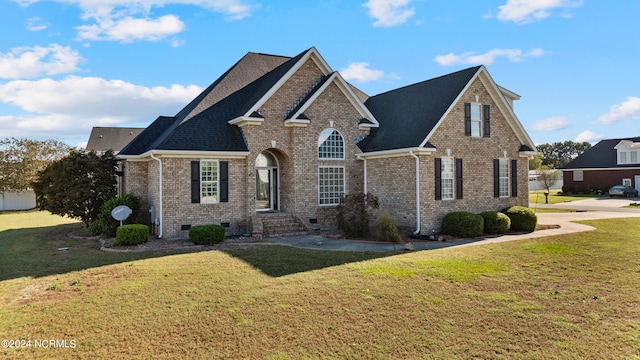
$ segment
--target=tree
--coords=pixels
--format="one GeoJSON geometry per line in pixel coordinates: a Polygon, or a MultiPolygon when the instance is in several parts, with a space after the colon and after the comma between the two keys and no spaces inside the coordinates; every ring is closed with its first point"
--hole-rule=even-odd
{"type": "Polygon", "coordinates": [[[41,141],[25,139],[6,138],[0,140],[0,193],[7,191],[22,191],[27,189],[36,178],[39,171],[43,170],[48,164],[69,154],[70,147],[64,143],[54,139],[41,141]]]}
{"type": "Polygon", "coordinates": [[[53,162],[38,174],[37,178],[33,185],[40,208],[55,214],[81,219],[86,225],[97,219],[101,206],[108,200],[116,195],[116,171],[117,161],[111,150],[99,156],[93,151],[89,152],[72,150],[68,156],[53,162]]]}
{"type": "Polygon", "coordinates": [[[538,180],[539,182],[545,190],[545,203],[548,203],[548,195],[551,187],[557,183],[561,176],[561,172],[548,166],[543,165],[538,171],[538,180]]]}
{"type": "Polygon", "coordinates": [[[532,159],[529,162],[529,170],[536,170],[540,168],[542,166],[543,162],[542,158],[542,154],[539,153],[539,154],[534,155],[532,159]]]}
{"type": "Polygon", "coordinates": [[[572,141],[566,141],[564,142],[556,142],[552,144],[542,144],[537,146],[537,150],[542,154],[543,165],[549,165],[556,169],[561,168],[581,154],[591,148],[591,144],[588,142],[577,143],[572,141]]]}

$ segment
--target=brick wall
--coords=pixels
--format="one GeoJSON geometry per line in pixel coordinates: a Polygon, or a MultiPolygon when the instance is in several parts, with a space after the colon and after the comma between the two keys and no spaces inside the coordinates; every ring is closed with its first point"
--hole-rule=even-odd
{"type": "Polygon", "coordinates": [[[640,176],[640,169],[619,169],[615,170],[583,170],[583,181],[573,181],[573,171],[569,170],[563,170],[563,184],[566,186],[581,186],[583,187],[582,191],[587,191],[588,186],[608,189],[613,186],[622,184],[622,179],[631,179],[632,185],[634,188],[638,186],[635,182],[635,176],[640,176]]]}

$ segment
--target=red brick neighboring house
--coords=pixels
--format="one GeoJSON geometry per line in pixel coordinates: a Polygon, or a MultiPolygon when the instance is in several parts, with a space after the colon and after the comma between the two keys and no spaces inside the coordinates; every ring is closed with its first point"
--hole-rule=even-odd
{"type": "Polygon", "coordinates": [[[564,184],[564,188],[572,192],[588,192],[600,190],[605,191],[615,185],[628,185],[640,190],[640,137],[603,140],[582,154],[562,168],[564,184]]]}
{"type": "Polygon", "coordinates": [[[286,227],[295,228],[291,221],[303,228],[335,225],[335,210],[343,194],[369,192],[379,197],[381,210],[395,218],[401,228],[423,234],[439,229],[443,217],[449,212],[461,210],[475,212],[500,209],[514,205],[528,206],[528,160],[535,147],[513,110],[513,101],[519,99],[518,95],[497,85],[484,66],[474,67],[370,97],[352,86],[330,67],[314,47],[293,57],[248,53],[175,116],[158,118],[117,155],[123,162],[125,192],[138,194],[155,216],[154,229],[158,235],[167,238],[185,238],[191,226],[210,223],[221,223],[232,234],[252,233],[259,236],[270,236],[286,227]]]}

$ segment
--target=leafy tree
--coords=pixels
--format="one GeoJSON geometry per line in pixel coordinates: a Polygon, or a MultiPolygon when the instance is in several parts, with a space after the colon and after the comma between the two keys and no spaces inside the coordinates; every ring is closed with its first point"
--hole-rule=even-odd
{"type": "Polygon", "coordinates": [[[543,166],[542,154],[538,153],[540,154],[533,155],[535,156],[529,161],[529,170],[536,170],[543,166]]]}
{"type": "Polygon", "coordinates": [[[32,182],[36,180],[38,172],[44,169],[48,164],[69,154],[70,147],[64,143],[53,139],[41,141],[25,139],[7,138],[0,140],[0,193],[7,191],[22,191],[30,187],[32,182]]]}
{"type": "Polygon", "coordinates": [[[551,186],[555,185],[562,175],[560,171],[552,168],[548,166],[543,165],[539,170],[538,177],[538,181],[546,191],[545,192],[545,203],[548,203],[548,196],[551,186]]]}
{"type": "Polygon", "coordinates": [[[579,143],[571,141],[566,141],[564,142],[557,142],[550,144],[542,144],[537,146],[537,150],[542,154],[543,165],[547,165],[557,169],[562,167],[592,147],[589,142],[583,142],[579,143]]]}
{"type": "Polygon", "coordinates": [[[89,152],[72,150],[68,156],[53,162],[38,174],[37,178],[33,185],[40,208],[56,214],[80,219],[87,225],[98,218],[101,206],[108,200],[116,195],[116,172],[117,160],[111,150],[99,156],[93,151],[89,152]]]}

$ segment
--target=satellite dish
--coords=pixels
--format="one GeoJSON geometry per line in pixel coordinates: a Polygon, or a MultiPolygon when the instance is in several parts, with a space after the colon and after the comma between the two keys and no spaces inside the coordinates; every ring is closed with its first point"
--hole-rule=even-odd
{"type": "Polygon", "coordinates": [[[122,226],[122,221],[125,220],[131,215],[132,211],[128,206],[124,205],[121,205],[116,207],[111,211],[111,215],[115,220],[120,221],[120,222],[122,226]]]}

